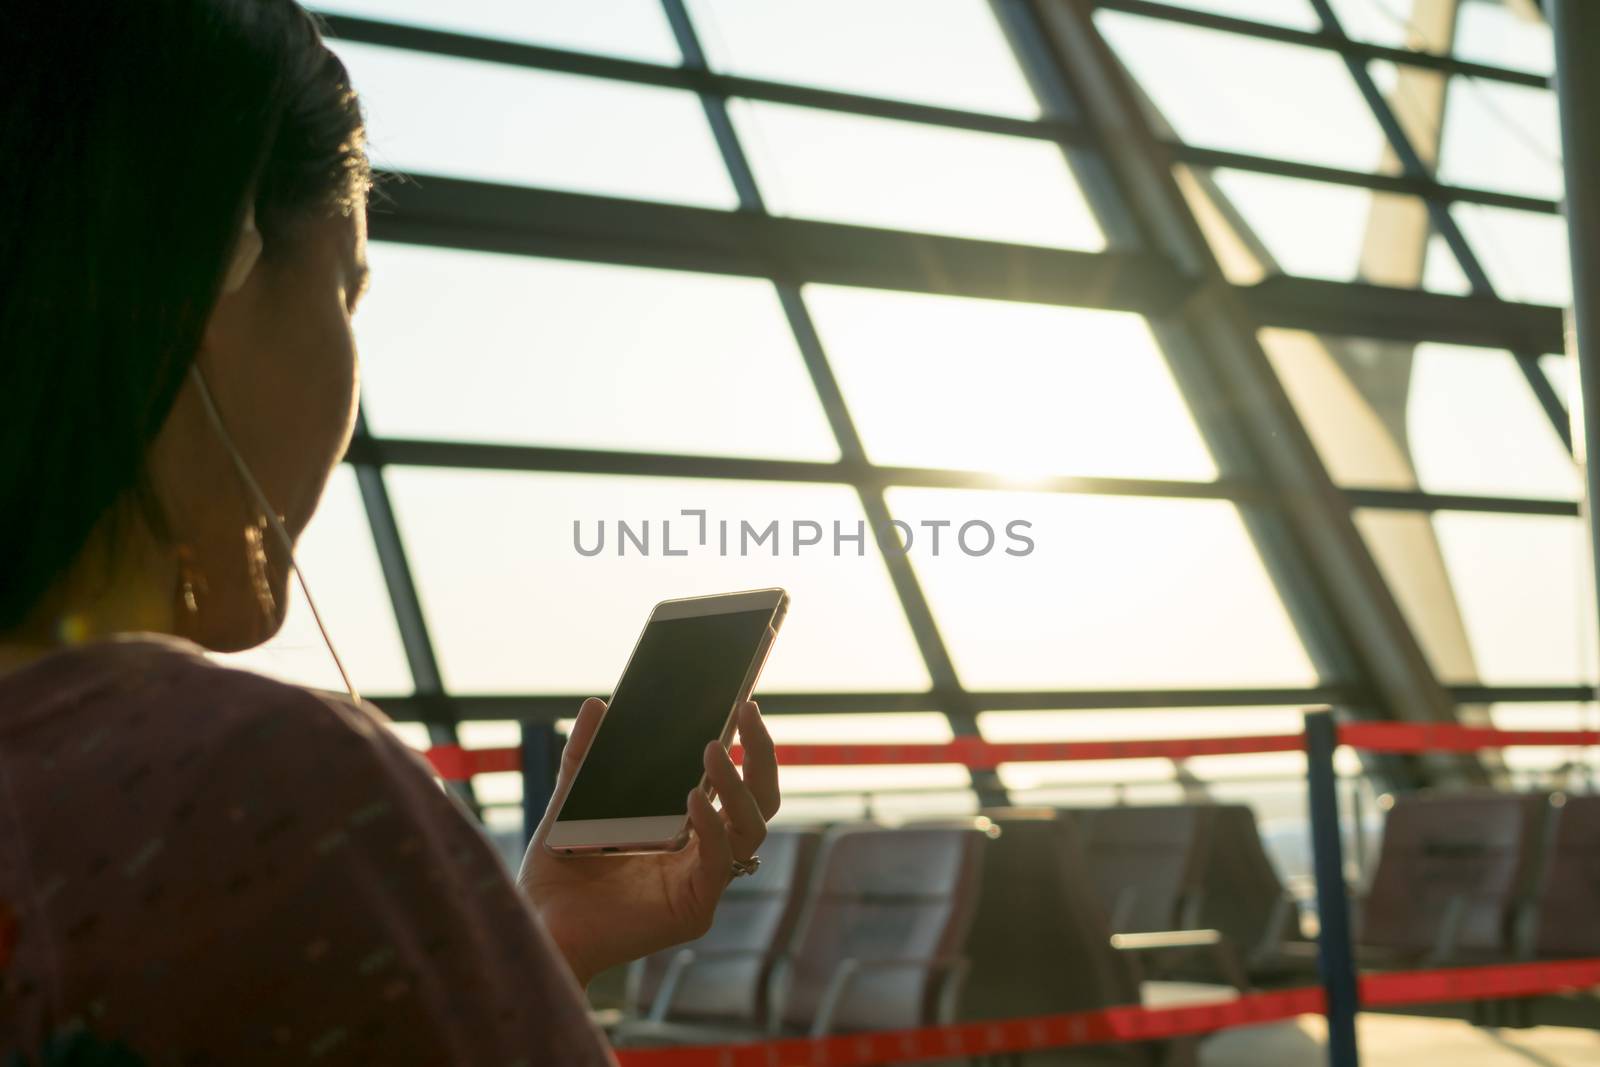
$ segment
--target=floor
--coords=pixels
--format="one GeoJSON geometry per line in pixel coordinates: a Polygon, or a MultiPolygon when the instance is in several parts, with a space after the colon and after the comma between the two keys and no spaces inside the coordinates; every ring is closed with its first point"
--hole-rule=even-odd
{"type": "MultiPolygon", "coordinates": [[[[1478,1029],[1461,1021],[1376,1015],[1358,1017],[1358,1039],[1362,1067],[1422,1067],[1435,1064],[1462,1067],[1591,1067],[1600,1064],[1600,1031],[1548,1027],[1495,1030],[1478,1029]]],[[[1201,1067],[1294,1067],[1324,1063],[1325,1028],[1320,1017],[1308,1016],[1301,1019],[1217,1034],[1201,1044],[1201,1067]]]]}

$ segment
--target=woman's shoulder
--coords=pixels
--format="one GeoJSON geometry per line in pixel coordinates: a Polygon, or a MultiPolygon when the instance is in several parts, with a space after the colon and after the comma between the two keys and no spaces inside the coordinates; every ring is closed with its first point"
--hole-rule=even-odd
{"type": "Polygon", "coordinates": [[[399,746],[378,710],[342,697],[289,684],[217,662],[191,641],[159,634],[128,634],[62,649],[0,679],[0,745],[57,749],[48,739],[86,738],[94,749],[108,741],[126,757],[130,749],[158,748],[175,755],[238,745],[253,746],[259,757],[293,756],[324,745],[342,748],[399,746]]]}

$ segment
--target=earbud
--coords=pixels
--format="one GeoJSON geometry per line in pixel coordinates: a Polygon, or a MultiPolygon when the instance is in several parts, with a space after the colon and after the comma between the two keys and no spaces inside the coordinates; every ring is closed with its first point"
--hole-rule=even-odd
{"type": "MultiPolygon", "coordinates": [[[[241,479],[271,528],[300,587],[309,609],[337,670],[353,702],[360,703],[360,696],[340,658],[312,597],[306,580],[294,557],[292,540],[284,526],[282,519],[273,507],[229,434],[203,375],[197,363],[190,363],[189,371],[208,420],[241,479]]],[[[261,247],[258,233],[255,239],[256,251],[261,247]]],[[[248,273],[249,263],[244,272],[248,273]]]]}

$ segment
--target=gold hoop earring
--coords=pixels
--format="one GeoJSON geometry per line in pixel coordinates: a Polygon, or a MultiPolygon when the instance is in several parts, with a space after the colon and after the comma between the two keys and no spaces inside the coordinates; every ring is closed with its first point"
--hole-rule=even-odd
{"type": "Polygon", "coordinates": [[[268,563],[265,545],[266,518],[262,516],[245,528],[246,559],[255,595],[265,617],[269,619],[276,617],[276,604],[268,574],[268,563]]]}
{"type": "Polygon", "coordinates": [[[177,549],[179,576],[179,596],[185,610],[192,616],[198,615],[198,596],[208,594],[208,588],[204,574],[195,566],[193,550],[188,544],[180,544],[177,549]]]}

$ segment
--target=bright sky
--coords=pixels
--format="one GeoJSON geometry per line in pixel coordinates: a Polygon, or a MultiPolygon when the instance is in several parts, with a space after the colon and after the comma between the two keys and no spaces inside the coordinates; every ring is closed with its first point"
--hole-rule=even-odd
{"type": "MultiPolygon", "coordinates": [[[[1038,549],[1029,557],[912,556],[962,682],[976,689],[1314,684],[1315,675],[1233,505],[1224,503],[1026,493],[1026,479],[1053,473],[1209,481],[1218,471],[1144,321],[1112,312],[815,286],[803,293],[870,458],[882,464],[992,471],[1016,491],[890,490],[889,507],[903,519],[1029,520],[1038,549]]],[[[358,319],[367,415],[376,433],[393,436],[830,461],[839,454],[770,284],[742,279],[375,244],[373,290],[358,319]]],[[[782,583],[796,603],[763,682],[770,691],[924,689],[929,681],[877,551],[726,558],[580,557],[572,548],[572,522],[663,520],[702,506],[715,518],[856,524],[862,508],[848,487],[394,469],[387,478],[448,686],[463,692],[608,692],[649,605],[662,597],[782,583]]],[[[736,200],[697,99],[686,93],[340,43],[369,111],[374,157],[395,168],[728,209],[736,200]]],[[[1105,240],[1057,148],[1041,142],[735,100],[731,111],[770,210],[780,214],[1078,249],[1101,249],[1105,240]]],[[[975,0],[690,1],[710,61],[734,73],[1028,118],[1039,112],[986,5],[975,0]]],[[[1377,166],[1384,138],[1339,58],[1332,54],[1102,10],[1096,22],[1181,137],[1203,145],[1360,170],[1377,166]]],[[[1448,514],[1433,519],[1485,681],[1565,682],[1594,675],[1582,533],[1576,520],[1448,514]]],[[[1417,350],[1407,420],[1420,485],[1435,491],[1575,498],[1579,481],[1508,353],[1427,344],[1417,350]]],[[[375,695],[409,691],[408,673],[350,471],[341,469],[303,545],[302,562],[358,683],[375,695]]],[[[671,64],[679,55],[655,1],[329,0],[321,8],[671,64]]],[[[1450,88],[1440,160],[1443,180],[1542,197],[1560,196],[1559,147],[1549,92],[1457,81],[1450,88]]],[[[1370,192],[1233,171],[1215,178],[1286,272],[1342,280],[1355,278],[1370,192]]],[[[1565,303],[1565,241],[1559,217],[1460,205],[1455,214],[1505,297],[1565,303]]],[[[1484,0],[1468,0],[1460,18],[1463,55],[1538,71],[1548,67],[1549,38],[1484,0]]],[[[282,636],[247,662],[314,685],[337,683],[300,603],[282,636]]],[[[1194,732],[1197,713],[1029,714],[1028,725],[1050,733],[1194,732]]],[[[1402,44],[1408,0],[1340,0],[1335,6],[1353,36],[1402,44]]],[[[1307,0],[1192,0],[1187,5],[1304,28],[1316,25],[1307,0]]],[[[853,719],[855,732],[906,737],[945,726],[937,715],[853,719]]],[[[1440,245],[1429,252],[1427,287],[1463,291],[1461,272],[1440,245]]],[[[1221,709],[1203,714],[1220,731],[1293,713],[1221,709]]],[[[962,777],[935,767],[910,778],[966,804],[962,777]]],[[[1007,771],[1044,789],[1060,768],[1007,771]]],[[[998,735],[1018,724],[989,714],[983,728],[998,735]]],[[[1394,85],[1393,69],[1373,64],[1380,85],[1394,85]]],[[[1336,442],[1317,442],[1339,474],[1336,442]]]]}

